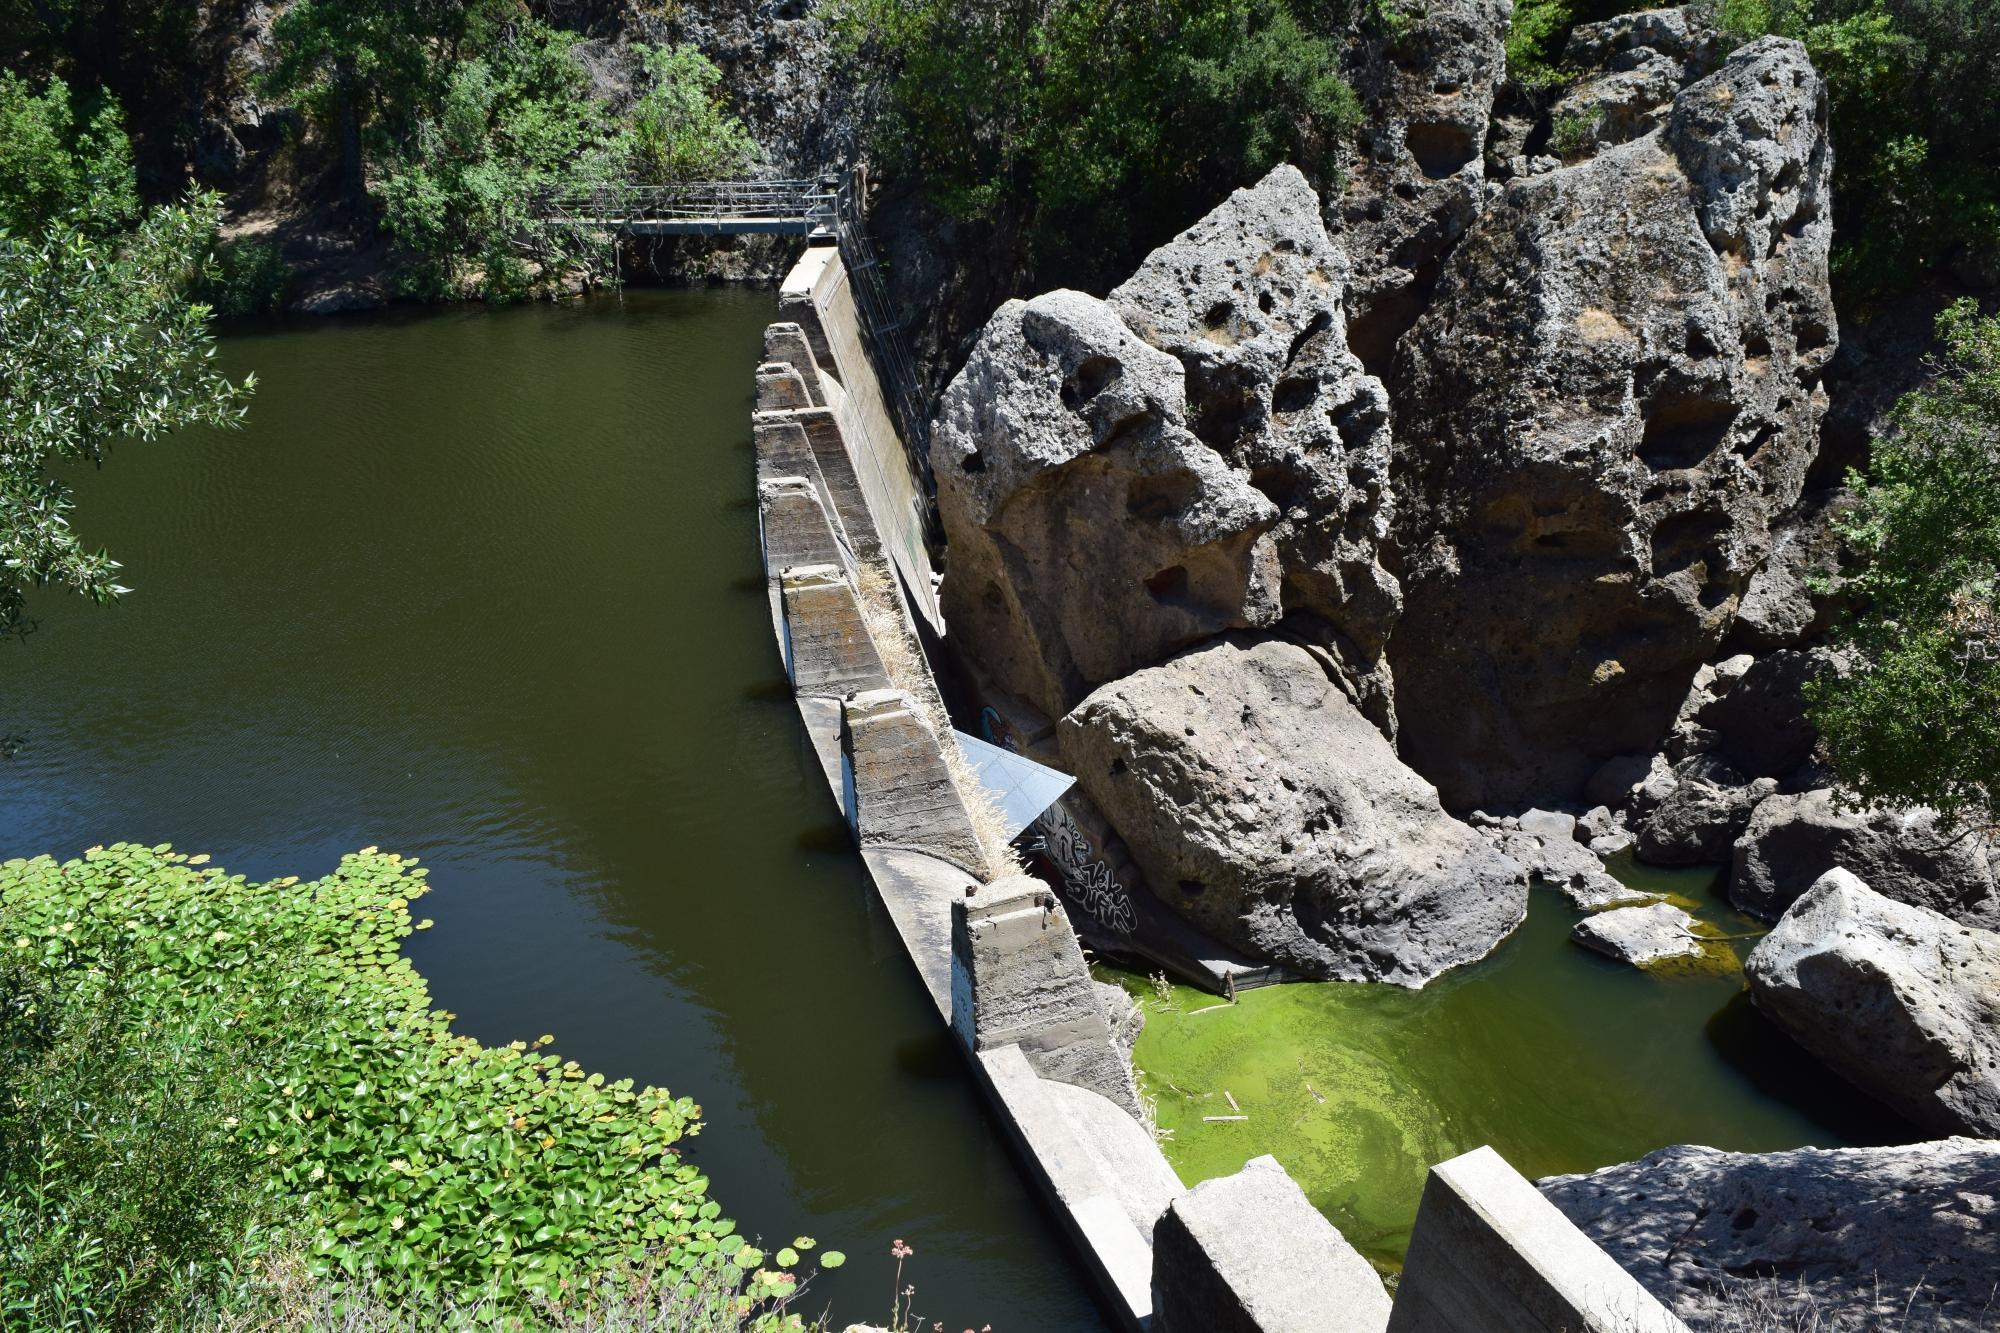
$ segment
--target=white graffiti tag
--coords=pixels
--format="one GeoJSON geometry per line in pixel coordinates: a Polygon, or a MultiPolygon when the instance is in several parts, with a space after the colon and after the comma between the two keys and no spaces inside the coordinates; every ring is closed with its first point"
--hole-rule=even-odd
{"type": "Polygon", "coordinates": [[[1059,801],[1042,814],[1035,824],[1040,833],[1030,849],[1044,854],[1055,866],[1067,891],[1082,909],[1096,921],[1121,936],[1130,936],[1136,925],[1136,913],[1130,897],[1105,862],[1094,857],[1092,845],[1059,801]]]}

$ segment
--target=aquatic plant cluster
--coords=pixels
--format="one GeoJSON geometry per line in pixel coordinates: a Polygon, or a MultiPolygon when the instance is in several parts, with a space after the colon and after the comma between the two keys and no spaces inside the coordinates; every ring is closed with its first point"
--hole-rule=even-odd
{"type": "Polygon", "coordinates": [[[302,1252],[314,1275],[394,1299],[481,1296],[499,1309],[559,1298],[626,1266],[693,1280],[722,1269],[747,1313],[774,1308],[796,1289],[804,1238],[770,1256],[737,1233],[680,1147],[700,1126],[700,1107],[663,1089],[609,1081],[547,1051],[553,1037],[492,1047],[454,1032],[400,946],[415,929],[409,905],[429,890],[423,866],[372,848],[348,856],[325,878],[254,883],[171,849],[119,843],[59,865],[51,856],[0,863],[0,1308],[36,1326],[68,1326],[65,1316],[151,1310],[159,1300],[202,1301],[258,1256],[302,1252]]]}

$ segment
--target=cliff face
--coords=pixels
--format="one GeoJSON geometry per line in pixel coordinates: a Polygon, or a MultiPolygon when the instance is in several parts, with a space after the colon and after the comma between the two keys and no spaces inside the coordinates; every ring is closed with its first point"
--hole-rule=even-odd
{"type": "MultiPolygon", "coordinates": [[[[1065,291],[1002,306],[943,399],[932,449],[949,552],[942,600],[958,647],[998,689],[1058,720],[1063,756],[1164,902],[1224,940],[1308,974],[1413,981],[1480,954],[1512,927],[1529,872],[1443,812],[1577,802],[1607,759],[1661,749],[1747,604],[1746,635],[1766,649],[1790,646],[1817,620],[1798,565],[1820,547],[1796,528],[1819,429],[1835,335],[1827,272],[1830,155],[1823,84],[1796,43],[1767,38],[1730,54],[1688,14],[1666,10],[1578,30],[1571,115],[1588,130],[1565,162],[1529,151],[1533,136],[1493,120],[1508,6],[1450,0],[1389,44],[1356,52],[1356,81],[1374,116],[1342,193],[1323,199],[1290,167],[1237,194],[1143,262],[1105,301],[1065,291]]],[[[1688,792],[1715,796],[1687,838],[1725,846],[1776,780],[1727,776],[1717,755],[1688,792]]]]}

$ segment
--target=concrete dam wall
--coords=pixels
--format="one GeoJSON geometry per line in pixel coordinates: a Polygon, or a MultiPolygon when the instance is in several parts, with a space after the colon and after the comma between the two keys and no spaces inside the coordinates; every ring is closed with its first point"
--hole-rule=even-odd
{"type": "Polygon", "coordinates": [[[1056,888],[1021,872],[960,754],[924,651],[944,639],[926,530],[929,499],[887,411],[838,250],[810,248],[783,284],[780,321],[767,330],[754,419],[760,529],[772,623],[804,726],[883,905],[1000,1123],[1119,1323],[1160,1333],[1416,1333],[1521,1330],[1669,1333],[1681,1324],[1489,1147],[1433,1168],[1396,1297],[1273,1158],[1257,1158],[1234,1175],[1185,1189],[1154,1140],[1102,987],[1090,977],[1076,931],[1056,888]]]}

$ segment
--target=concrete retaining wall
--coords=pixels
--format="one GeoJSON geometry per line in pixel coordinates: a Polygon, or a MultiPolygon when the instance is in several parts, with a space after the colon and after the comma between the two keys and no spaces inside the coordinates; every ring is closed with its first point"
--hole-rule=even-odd
{"type": "Polygon", "coordinates": [[[1685,1326],[1489,1146],[1434,1166],[1428,1176],[1389,1327],[1392,1333],[1687,1333],[1685,1326]]]}
{"type": "Polygon", "coordinates": [[[1488,1148],[1433,1169],[1394,1314],[1379,1279],[1272,1158],[1257,1159],[1234,1175],[1185,1191],[1154,1139],[1070,921],[1052,890],[999,864],[941,748],[955,743],[930,720],[943,714],[919,644],[940,630],[924,533],[925,501],[875,384],[837,252],[812,248],[784,284],[783,322],[767,331],[754,425],[760,523],[773,624],[805,728],[882,901],[942,1018],[956,1033],[1005,1133],[1123,1326],[1172,1333],[1328,1333],[1630,1330],[1634,1333],[1685,1333],[1645,1292],[1488,1148]],[[872,580],[901,591],[887,609],[872,580]]]}

